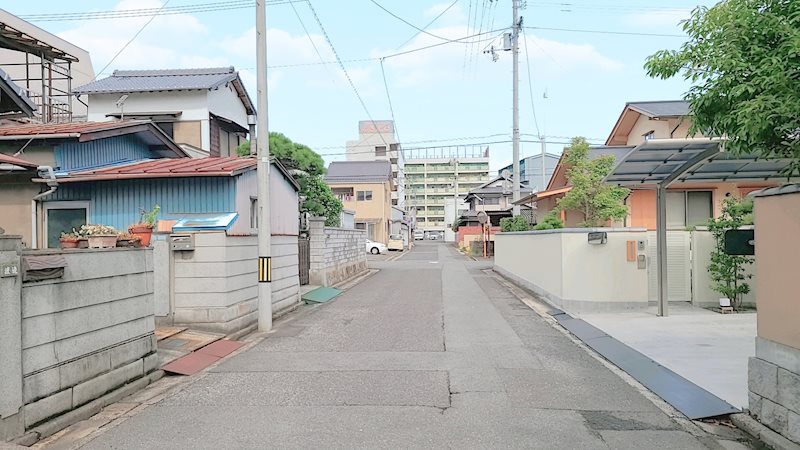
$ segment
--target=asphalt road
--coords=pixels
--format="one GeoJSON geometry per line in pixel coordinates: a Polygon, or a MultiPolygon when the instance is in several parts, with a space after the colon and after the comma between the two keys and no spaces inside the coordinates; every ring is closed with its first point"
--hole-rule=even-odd
{"type": "Polygon", "coordinates": [[[251,349],[229,359],[191,385],[98,435],[86,445],[86,449],[133,448],[226,449],[289,448],[469,448],[706,449],[704,445],[634,388],[525,305],[483,270],[487,264],[468,261],[451,247],[439,242],[418,242],[415,248],[396,260],[371,260],[379,272],[348,290],[334,302],[304,311],[277,326],[270,336],[251,349]]]}

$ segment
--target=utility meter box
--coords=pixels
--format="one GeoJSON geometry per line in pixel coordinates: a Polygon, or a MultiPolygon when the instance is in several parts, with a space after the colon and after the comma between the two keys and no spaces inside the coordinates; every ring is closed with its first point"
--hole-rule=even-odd
{"type": "Polygon", "coordinates": [[[174,234],[170,236],[170,249],[173,251],[190,251],[195,250],[194,234],[174,234]]]}

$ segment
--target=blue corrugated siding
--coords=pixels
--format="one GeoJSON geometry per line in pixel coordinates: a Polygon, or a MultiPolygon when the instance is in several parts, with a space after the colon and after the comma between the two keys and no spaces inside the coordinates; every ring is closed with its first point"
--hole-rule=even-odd
{"type": "Polygon", "coordinates": [[[150,209],[154,204],[160,204],[162,212],[160,218],[165,219],[184,213],[207,213],[236,212],[235,201],[235,177],[194,177],[182,178],[129,180],[66,184],[61,184],[55,193],[47,197],[46,201],[61,201],[82,200],[91,202],[90,222],[109,225],[124,231],[127,226],[138,221],[140,208],[150,209]]]}
{"type": "Polygon", "coordinates": [[[60,171],[71,171],[79,169],[97,167],[125,161],[133,161],[150,158],[156,156],[145,143],[132,135],[125,135],[85,142],[70,141],[57,145],[54,152],[56,164],[60,171]]]}

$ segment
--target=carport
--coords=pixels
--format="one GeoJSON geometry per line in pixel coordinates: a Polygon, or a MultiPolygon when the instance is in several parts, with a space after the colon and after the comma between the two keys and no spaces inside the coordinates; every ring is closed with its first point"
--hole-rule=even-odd
{"type": "Polygon", "coordinates": [[[669,186],[677,182],[765,181],[780,179],[788,179],[784,173],[791,162],[784,159],[767,159],[753,155],[733,155],[724,151],[724,139],[714,138],[691,138],[687,139],[654,139],[648,140],[632,149],[625,157],[618,161],[611,173],[605,179],[608,183],[641,189],[652,189],[656,191],[657,274],[658,286],[658,316],[667,316],[668,312],[666,194],[669,186]]]}

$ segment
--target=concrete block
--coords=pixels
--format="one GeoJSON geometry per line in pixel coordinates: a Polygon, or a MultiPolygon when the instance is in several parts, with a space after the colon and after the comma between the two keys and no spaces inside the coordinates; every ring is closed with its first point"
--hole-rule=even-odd
{"type": "Polygon", "coordinates": [[[23,407],[25,427],[28,428],[46,419],[64,412],[72,408],[72,397],[73,393],[71,388],[59,392],[50,396],[29,404],[23,407]]]}
{"type": "Polygon", "coordinates": [[[132,380],[143,376],[143,361],[140,359],[118,368],[80,384],[76,385],[73,389],[73,406],[76,407],[95,399],[132,380]]]}
{"type": "Polygon", "coordinates": [[[148,289],[147,279],[150,275],[142,273],[116,275],[112,278],[98,278],[87,280],[74,280],[70,282],[31,285],[24,288],[22,292],[22,315],[26,318],[95,305],[152,293],[152,289],[148,289]]]}
{"type": "Polygon", "coordinates": [[[209,323],[208,308],[198,307],[193,308],[176,308],[174,315],[174,321],[177,323],[188,324],[209,323]]]}
{"type": "Polygon", "coordinates": [[[786,435],[788,431],[788,409],[765,398],[762,401],[762,411],[759,420],[770,428],[782,435],[786,435]]]}
{"type": "Polygon", "coordinates": [[[766,339],[760,337],[756,337],[756,357],[779,366],[793,373],[800,373],[800,350],[766,339]]]}
{"type": "Polygon", "coordinates": [[[48,396],[62,389],[58,367],[36,373],[23,378],[23,402],[27,404],[48,396]]]}
{"type": "Polygon", "coordinates": [[[800,444],[800,414],[789,410],[788,416],[787,437],[796,443],[800,444]]]}
{"type": "Polygon", "coordinates": [[[748,408],[752,416],[757,418],[761,415],[762,401],[762,397],[752,392],[748,392],[748,408]]]}
{"type": "Polygon", "coordinates": [[[153,371],[158,368],[159,358],[157,353],[153,353],[148,355],[143,358],[143,374],[147,374],[153,371]]]}
{"type": "Polygon", "coordinates": [[[9,441],[20,436],[24,433],[25,429],[23,418],[24,414],[20,413],[16,413],[7,417],[0,418],[0,444],[1,446],[3,441],[9,441]]]}
{"type": "Polygon", "coordinates": [[[777,383],[778,367],[774,365],[756,357],[750,357],[748,363],[748,383],[750,391],[768,399],[775,401],[777,400],[777,383]]]}
{"type": "Polygon", "coordinates": [[[58,367],[61,385],[62,388],[70,387],[90,379],[100,374],[111,370],[111,358],[109,350],[91,354],[77,360],[62,365],[58,367]]]}
{"type": "Polygon", "coordinates": [[[53,314],[49,314],[40,316],[22,319],[22,348],[25,349],[51,342],[56,341],[56,331],[55,318],[53,314]]]}
{"type": "Polygon", "coordinates": [[[110,354],[111,368],[116,368],[141,358],[146,355],[156,350],[154,339],[154,335],[143,337],[108,350],[110,354]]]}
{"type": "Polygon", "coordinates": [[[795,412],[800,414],[800,374],[793,373],[779,367],[777,375],[777,403],[778,403],[795,412]]]}

